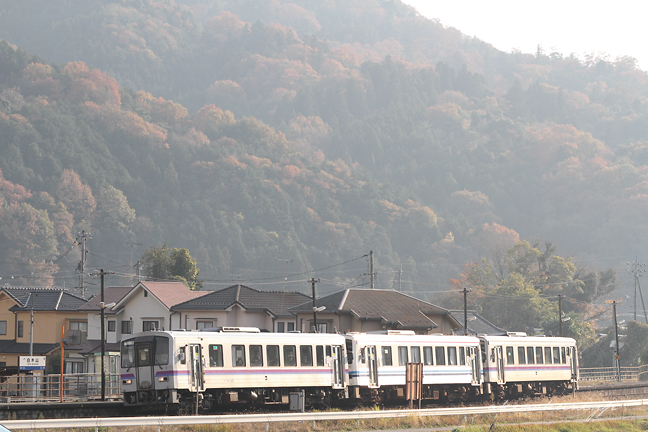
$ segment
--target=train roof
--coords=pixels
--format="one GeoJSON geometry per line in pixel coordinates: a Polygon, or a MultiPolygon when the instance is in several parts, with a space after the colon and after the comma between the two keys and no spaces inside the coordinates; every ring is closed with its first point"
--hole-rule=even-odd
{"type": "Polygon", "coordinates": [[[496,342],[525,345],[532,344],[566,345],[575,345],[576,343],[575,339],[564,337],[555,337],[531,336],[512,334],[513,335],[497,336],[492,336],[484,335],[479,337],[491,343],[496,342]]]}
{"type": "Polygon", "coordinates": [[[295,341],[305,342],[310,340],[316,343],[319,341],[334,341],[341,344],[344,339],[341,335],[329,333],[301,333],[297,332],[281,333],[257,332],[219,332],[185,331],[173,330],[171,331],[149,331],[136,334],[121,341],[130,340],[142,340],[151,339],[156,336],[161,337],[169,337],[173,339],[187,341],[195,340],[212,341],[217,341],[221,340],[230,342],[240,340],[241,342],[260,341],[266,343],[273,340],[282,342],[295,341]]]}

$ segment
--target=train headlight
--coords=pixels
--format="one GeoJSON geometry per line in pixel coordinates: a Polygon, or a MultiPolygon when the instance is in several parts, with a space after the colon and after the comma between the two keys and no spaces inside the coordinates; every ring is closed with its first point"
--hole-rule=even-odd
{"type": "Polygon", "coordinates": [[[159,382],[164,382],[168,381],[168,377],[164,376],[166,377],[160,377],[158,378],[159,382]]]}
{"type": "Polygon", "coordinates": [[[127,385],[128,385],[132,384],[132,380],[130,379],[126,379],[128,380],[124,380],[123,379],[122,384],[127,385]]]}

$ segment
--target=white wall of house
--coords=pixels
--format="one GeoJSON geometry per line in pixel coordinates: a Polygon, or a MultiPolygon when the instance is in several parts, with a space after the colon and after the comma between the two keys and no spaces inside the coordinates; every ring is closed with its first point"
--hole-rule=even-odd
{"type": "Polygon", "coordinates": [[[140,289],[134,293],[124,305],[123,308],[117,315],[116,323],[117,329],[116,333],[127,334],[124,330],[131,326],[131,334],[138,333],[146,330],[150,330],[152,325],[158,326],[155,328],[168,330],[172,327],[169,322],[171,313],[167,307],[163,304],[154,296],[143,289],[140,289]],[[130,322],[133,324],[126,324],[130,322]]]}
{"type": "MultiPolygon", "coordinates": [[[[120,329],[118,325],[119,318],[112,314],[106,314],[105,321],[106,343],[115,343],[119,341],[121,337],[120,329]]],[[[87,340],[100,340],[100,329],[101,323],[99,311],[93,311],[88,313],[87,323],[88,321],[87,340]]]]}
{"type": "MultiPolygon", "coordinates": [[[[180,327],[184,329],[195,330],[199,327],[203,328],[206,327],[216,327],[256,327],[270,331],[273,331],[273,326],[272,319],[265,311],[248,311],[235,304],[230,310],[181,311],[183,325],[180,327]]],[[[174,314],[173,323],[174,321],[174,328],[179,328],[175,326],[177,318],[174,314]]]]}

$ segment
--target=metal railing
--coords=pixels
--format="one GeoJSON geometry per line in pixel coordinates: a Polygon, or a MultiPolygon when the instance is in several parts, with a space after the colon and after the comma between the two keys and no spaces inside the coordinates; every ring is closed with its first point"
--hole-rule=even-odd
{"type": "MultiPolygon", "coordinates": [[[[582,366],[579,370],[580,381],[619,381],[619,371],[614,367],[582,368],[582,366]]],[[[620,367],[620,381],[639,381],[648,380],[648,365],[641,365],[643,366],[631,367],[620,367]]]]}
{"type": "MultiPolygon", "coordinates": [[[[70,401],[101,400],[101,374],[65,374],[61,385],[61,375],[25,375],[0,377],[0,402],[37,402],[70,401]]],[[[106,381],[105,390],[106,400],[117,400],[121,398],[120,378],[118,374],[106,374],[106,381]]]]}

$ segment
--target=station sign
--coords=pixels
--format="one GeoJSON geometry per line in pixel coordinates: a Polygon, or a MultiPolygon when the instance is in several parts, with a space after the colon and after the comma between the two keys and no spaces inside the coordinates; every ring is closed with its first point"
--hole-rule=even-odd
{"type": "Polygon", "coordinates": [[[46,356],[19,356],[19,370],[45,370],[46,366],[46,356]]]}

